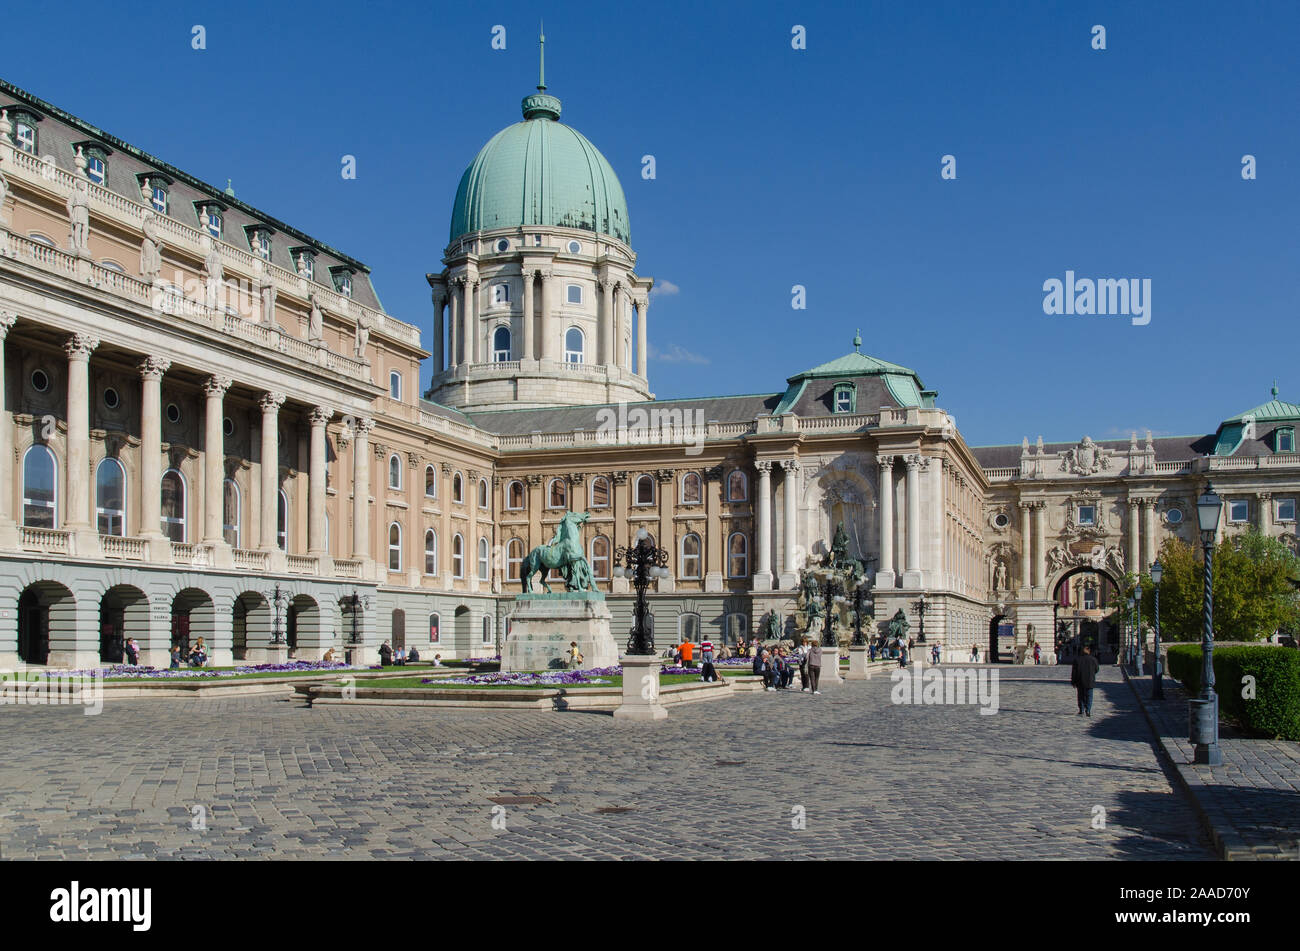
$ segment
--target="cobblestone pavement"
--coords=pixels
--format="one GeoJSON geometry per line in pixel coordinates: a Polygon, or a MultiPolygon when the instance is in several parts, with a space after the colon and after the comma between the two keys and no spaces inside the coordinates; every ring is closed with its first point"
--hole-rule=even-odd
{"type": "Polygon", "coordinates": [[[889,678],[828,686],[822,695],[765,692],[672,708],[669,720],[656,724],[618,723],[607,715],[332,706],[309,709],[296,700],[260,697],[207,700],[121,700],[90,718],[77,707],[0,707],[7,756],[0,767],[0,850],[5,858],[520,858],[1203,859],[1215,856],[1190,805],[1160,766],[1147,722],[1115,668],[1104,668],[1092,720],[1077,716],[1066,667],[1001,668],[1000,711],[983,717],[975,706],[891,705],[889,678]],[[492,797],[538,795],[547,802],[498,808],[495,829],[492,797]],[[191,829],[194,806],[206,810],[206,831],[191,829]],[[793,829],[802,809],[807,828],[793,829]]]}
{"type": "Polygon", "coordinates": [[[1220,736],[1220,746],[1224,761],[1221,766],[1193,765],[1193,746],[1188,740],[1188,696],[1179,683],[1164,677],[1164,701],[1151,701],[1151,677],[1136,677],[1131,680],[1169,757],[1179,772],[1204,821],[1210,828],[1214,845],[1222,858],[1237,860],[1262,859],[1300,860],[1300,742],[1220,736]]]}

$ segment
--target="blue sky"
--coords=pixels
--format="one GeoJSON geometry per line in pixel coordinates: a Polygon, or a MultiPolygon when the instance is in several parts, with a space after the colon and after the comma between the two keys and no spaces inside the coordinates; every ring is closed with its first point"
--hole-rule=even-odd
{"type": "Polygon", "coordinates": [[[458,178],[485,140],[519,117],[519,101],[536,83],[537,15],[546,17],[548,87],[564,101],[564,120],[593,140],[618,172],[627,195],[639,271],[679,288],[650,306],[651,348],[650,381],[658,397],[780,391],[787,376],[845,353],[858,327],[867,353],[915,368],[972,444],[1126,435],[1133,427],[1175,435],[1213,430],[1218,420],[1264,401],[1275,377],[1284,399],[1300,402],[1294,327],[1300,306],[1298,3],[706,3],[685,3],[133,3],[129,12],[75,1],[53,8],[18,4],[6,13],[7,44],[2,77],[214,184],[231,178],[240,197],[368,264],[386,309],[431,333],[426,272],[438,270],[458,178]],[[1151,323],[1140,327],[1126,318],[1045,316],[1042,283],[1069,270],[1081,277],[1151,279],[1151,323]],[[807,311],[791,310],[791,285],[807,287],[807,311]],[[357,180],[340,178],[341,155],[357,156],[357,180]],[[940,180],[942,155],[956,156],[956,180],[940,180]],[[1242,155],[1256,156],[1258,179],[1242,181],[1242,155]],[[189,46],[194,23],[207,28],[206,51],[189,46]],[[656,156],[657,179],[640,178],[642,155],[656,156]],[[1093,24],[1105,25],[1107,50],[1091,49],[1093,24]],[[806,26],[807,50],[791,49],[793,25],[806,26]],[[490,48],[495,24],[507,27],[505,51],[490,48]]]}

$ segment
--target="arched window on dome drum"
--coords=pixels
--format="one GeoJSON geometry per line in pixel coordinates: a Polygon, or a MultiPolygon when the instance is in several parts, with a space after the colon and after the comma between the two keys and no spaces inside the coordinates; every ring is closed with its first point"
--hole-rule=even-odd
{"type": "Polygon", "coordinates": [[[573,327],[568,329],[565,335],[565,362],[570,363],[584,363],[584,335],[580,328],[573,327]]]}
{"type": "Polygon", "coordinates": [[[700,476],[693,472],[688,472],[682,477],[681,486],[681,503],[686,504],[700,503],[702,499],[701,483],[700,476]]]}
{"type": "Polygon", "coordinates": [[[525,495],[524,486],[521,481],[516,480],[509,483],[507,490],[507,499],[506,508],[514,510],[524,509],[525,504],[525,495]]]}
{"type": "Polygon", "coordinates": [[[590,551],[590,560],[594,578],[603,580],[610,578],[610,546],[609,539],[602,535],[597,535],[592,539],[590,551]]]}
{"type": "Polygon", "coordinates": [[[654,504],[654,481],[652,477],[648,475],[642,475],[636,480],[635,489],[635,505],[650,505],[654,504]]]}
{"type": "Polygon", "coordinates": [[[509,329],[503,326],[495,330],[493,336],[493,362],[508,362],[511,358],[511,335],[509,329]]]}
{"type": "Polygon", "coordinates": [[[548,507],[553,508],[567,508],[567,487],[563,480],[559,479],[553,479],[550,483],[548,489],[548,507]]]}
{"type": "Polygon", "coordinates": [[[609,506],[610,500],[609,483],[605,478],[599,477],[594,480],[591,487],[589,505],[590,508],[605,508],[609,506]]]}
{"type": "Polygon", "coordinates": [[[742,533],[732,533],[728,540],[728,572],[730,578],[743,578],[747,576],[747,537],[742,533]]]}
{"type": "Polygon", "coordinates": [[[24,458],[23,475],[23,526],[52,529],[56,527],[56,466],[53,453],[45,446],[38,445],[30,447],[24,458]]]}
{"type": "Polygon", "coordinates": [[[690,533],[683,537],[681,545],[681,553],[679,561],[680,567],[680,577],[684,579],[696,579],[700,578],[701,542],[700,536],[694,533],[690,533]]]}
{"type": "Polygon", "coordinates": [[[98,532],[102,535],[124,536],[125,523],[125,475],[121,465],[115,458],[104,458],[99,464],[96,471],[96,508],[98,532]]]}

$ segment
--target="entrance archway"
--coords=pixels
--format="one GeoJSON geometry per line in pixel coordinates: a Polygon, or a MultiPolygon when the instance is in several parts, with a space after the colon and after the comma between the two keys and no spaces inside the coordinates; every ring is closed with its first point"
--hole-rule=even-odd
{"type": "Polygon", "coordinates": [[[454,649],[467,651],[466,656],[470,656],[472,643],[471,616],[469,608],[463,604],[455,609],[453,628],[453,641],[454,649]]]}
{"type": "Polygon", "coordinates": [[[108,589],[101,598],[99,622],[100,639],[99,658],[102,663],[121,664],[125,659],[124,643],[128,637],[142,638],[147,636],[149,620],[149,604],[146,595],[137,587],[122,584],[108,589]]]}
{"type": "Polygon", "coordinates": [[[999,647],[999,628],[1006,620],[1006,615],[997,615],[990,619],[987,655],[987,662],[992,663],[1001,663],[999,647]]]}
{"type": "Polygon", "coordinates": [[[236,597],[232,610],[232,639],[235,659],[247,660],[249,649],[264,647],[270,643],[273,620],[270,605],[265,595],[255,591],[247,591],[236,597]]]}
{"type": "Polygon", "coordinates": [[[323,649],[324,641],[321,612],[318,602],[307,594],[297,594],[290,603],[287,614],[287,630],[286,637],[291,651],[296,651],[302,648],[323,649]]]}
{"type": "Polygon", "coordinates": [[[70,590],[57,582],[39,581],[28,586],[20,596],[18,604],[18,656],[23,663],[44,665],[48,662],[51,634],[67,634],[70,644],[75,638],[75,600],[70,590]]]}
{"type": "Polygon", "coordinates": [[[206,655],[211,659],[215,646],[215,606],[211,597],[203,590],[196,588],[186,588],[177,593],[173,599],[171,609],[171,642],[181,648],[181,659],[183,663],[187,660],[191,643],[197,644],[198,639],[202,638],[206,655]]]}
{"type": "Polygon", "coordinates": [[[1076,655],[1086,643],[1101,663],[1118,652],[1117,631],[1110,618],[1118,604],[1119,580],[1109,569],[1089,564],[1075,566],[1062,573],[1053,583],[1054,623],[1059,657],[1063,659],[1076,655]]]}

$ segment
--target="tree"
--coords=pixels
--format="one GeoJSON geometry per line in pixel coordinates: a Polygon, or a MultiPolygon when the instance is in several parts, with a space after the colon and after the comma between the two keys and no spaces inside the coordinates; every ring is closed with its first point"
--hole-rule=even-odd
{"type": "MultiPolygon", "coordinates": [[[[1300,601],[1295,583],[1300,579],[1300,560],[1278,540],[1253,530],[1226,540],[1214,549],[1213,626],[1216,640],[1249,641],[1264,639],[1279,630],[1300,624],[1300,601]]],[[[1177,539],[1165,540],[1158,557],[1164,571],[1160,593],[1161,637],[1168,641],[1199,641],[1202,635],[1204,581],[1201,550],[1177,539]]],[[[1143,575],[1143,617],[1154,619],[1154,584],[1148,575],[1143,575]]]]}

